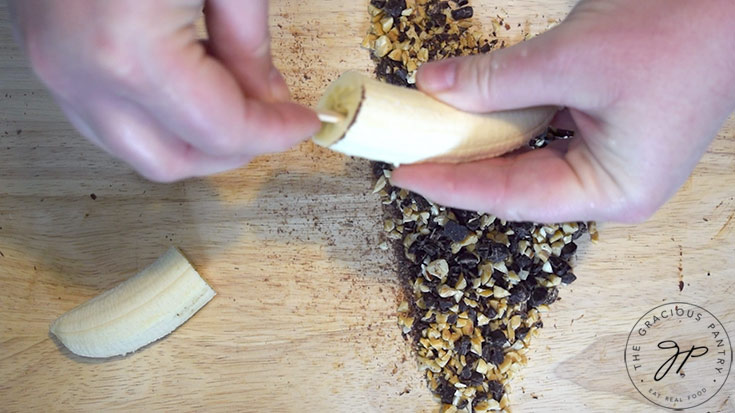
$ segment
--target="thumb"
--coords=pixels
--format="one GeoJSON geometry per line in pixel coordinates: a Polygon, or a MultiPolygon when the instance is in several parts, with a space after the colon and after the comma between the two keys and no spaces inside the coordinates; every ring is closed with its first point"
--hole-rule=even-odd
{"type": "Polygon", "coordinates": [[[417,74],[417,85],[420,90],[462,110],[473,112],[487,112],[545,105],[568,106],[583,109],[586,104],[584,97],[578,95],[577,90],[589,90],[578,83],[584,79],[577,74],[577,48],[575,44],[579,35],[570,36],[563,24],[541,35],[511,47],[495,51],[488,54],[448,59],[423,65],[417,74]]]}

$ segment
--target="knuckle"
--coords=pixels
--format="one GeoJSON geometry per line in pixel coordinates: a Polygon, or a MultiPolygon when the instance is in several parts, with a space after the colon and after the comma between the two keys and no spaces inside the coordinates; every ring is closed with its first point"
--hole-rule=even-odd
{"type": "Polygon", "coordinates": [[[29,30],[22,36],[27,57],[37,77],[52,90],[59,92],[69,91],[80,81],[102,81],[138,91],[145,91],[150,82],[150,77],[147,73],[145,60],[135,44],[139,44],[127,32],[116,25],[93,30],[82,39],[77,39],[74,50],[68,51],[71,40],[50,38],[42,32],[29,30]]]}
{"type": "Polygon", "coordinates": [[[489,53],[489,54],[472,58],[470,62],[470,72],[468,77],[477,88],[477,92],[481,101],[485,103],[490,103],[494,101],[494,95],[493,81],[499,66],[496,53],[489,53]]]}
{"type": "Polygon", "coordinates": [[[124,45],[105,43],[104,46],[99,48],[96,58],[96,63],[99,69],[108,77],[112,80],[131,86],[136,86],[142,77],[136,59],[124,45]]]}
{"type": "Polygon", "coordinates": [[[128,89],[136,91],[145,91],[152,82],[151,76],[144,63],[145,59],[135,45],[136,43],[123,34],[116,33],[116,28],[112,28],[100,30],[95,34],[92,42],[94,50],[93,66],[100,75],[105,79],[128,89]]]}

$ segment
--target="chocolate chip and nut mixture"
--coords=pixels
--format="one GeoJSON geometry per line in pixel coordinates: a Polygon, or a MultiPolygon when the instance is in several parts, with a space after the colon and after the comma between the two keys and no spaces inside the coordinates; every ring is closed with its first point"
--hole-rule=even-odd
{"type": "MultiPolygon", "coordinates": [[[[367,8],[372,22],[370,28],[362,43],[362,47],[370,50],[377,64],[376,75],[381,79],[392,84],[415,88],[417,68],[427,61],[489,52],[494,49],[505,47],[505,42],[495,38],[495,32],[490,37],[474,26],[470,18],[474,15],[473,9],[469,4],[469,0],[448,1],[428,0],[372,0],[367,8]]],[[[573,137],[573,131],[549,127],[544,133],[531,140],[528,145],[534,148],[543,148],[553,141],[567,139],[573,137]]],[[[503,27],[502,20],[496,27],[503,27]]]]}
{"type": "MultiPolygon", "coordinates": [[[[409,191],[391,186],[389,182],[391,169],[387,164],[373,163],[373,170],[377,180],[374,191],[382,196],[386,216],[384,228],[401,262],[401,271],[411,302],[403,302],[399,307],[399,323],[405,335],[413,338],[421,367],[425,372],[429,388],[441,402],[441,412],[468,412],[509,411],[508,382],[527,361],[526,354],[531,340],[543,325],[541,316],[558,297],[558,287],[576,281],[572,266],[577,247],[575,241],[586,232],[596,241],[597,235],[594,223],[570,223],[551,225],[507,222],[491,215],[443,207],[409,191]]],[[[362,46],[372,51],[378,78],[393,84],[414,87],[417,68],[426,61],[487,52],[504,44],[490,38],[471,25],[473,10],[468,1],[408,0],[372,0],[368,9],[372,24],[362,46]]],[[[553,140],[573,137],[572,131],[550,129],[529,143],[531,147],[541,148],[553,140]]]]}

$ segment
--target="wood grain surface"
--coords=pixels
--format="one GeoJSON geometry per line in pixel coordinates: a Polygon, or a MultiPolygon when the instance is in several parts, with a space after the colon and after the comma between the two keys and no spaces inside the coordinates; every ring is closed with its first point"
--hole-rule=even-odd
{"type": "MultiPolygon", "coordinates": [[[[0,343],[0,411],[100,411],[121,410],[218,411],[431,412],[437,408],[396,325],[395,311],[400,291],[390,254],[377,248],[382,239],[380,201],[372,193],[369,163],[337,155],[307,142],[283,154],[262,157],[243,169],[217,176],[167,185],[149,183],[80,137],[66,121],[13,42],[5,4],[0,2],[0,343]],[[59,315],[137,272],[172,245],[179,246],[220,295],[172,335],[127,357],[104,361],[87,360],[73,356],[48,335],[48,324],[59,315]]],[[[651,221],[639,226],[601,225],[601,243],[582,246],[578,259],[578,282],[563,289],[530,353],[530,363],[513,385],[514,411],[657,411],[631,386],[623,361],[625,339],[636,321],[648,310],[666,301],[686,301],[703,306],[716,315],[733,336],[735,323],[735,120],[731,117],[685,186],[651,221]]],[[[346,69],[371,70],[372,64],[359,44],[367,25],[366,1],[311,0],[275,0],[271,2],[274,53],[298,101],[312,105],[328,82],[346,69]]],[[[508,41],[519,38],[521,30],[539,31],[571,9],[573,0],[473,1],[485,25],[493,15],[509,16],[508,41]]],[[[698,411],[734,411],[735,379],[731,378],[720,393],[698,411]]]]}

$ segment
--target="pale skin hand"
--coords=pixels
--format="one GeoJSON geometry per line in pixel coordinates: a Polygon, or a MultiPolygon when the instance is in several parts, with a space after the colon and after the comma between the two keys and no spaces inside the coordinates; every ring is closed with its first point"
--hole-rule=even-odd
{"type": "Polygon", "coordinates": [[[462,208],[490,212],[507,219],[546,222],[577,220],[599,220],[638,222],[650,217],[685,181],[728,115],[735,109],[735,2],[728,0],[585,0],[580,3],[563,23],[548,32],[516,46],[486,55],[423,65],[418,74],[418,88],[467,111],[486,112],[550,104],[569,108],[556,117],[556,125],[577,130],[577,139],[567,145],[461,165],[415,165],[399,167],[392,175],[391,183],[416,191],[439,203],[462,208]]]}
{"type": "Polygon", "coordinates": [[[50,90],[68,117],[84,136],[113,155],[125,161],[147,178],[165,182],[215,173],[241,166],[257,155],[287,149],[317,131],[321,124],[311,110],[291,102],[285,81],[272,62],[269,44],[266,0],[207,0],[205,13],[210,38],[206,44],[197,40],[194,25],[204,5],[205,0],[63,0],[10,0],[9,4],[17,37],[27,53],[35,71],[50,90]]]}

